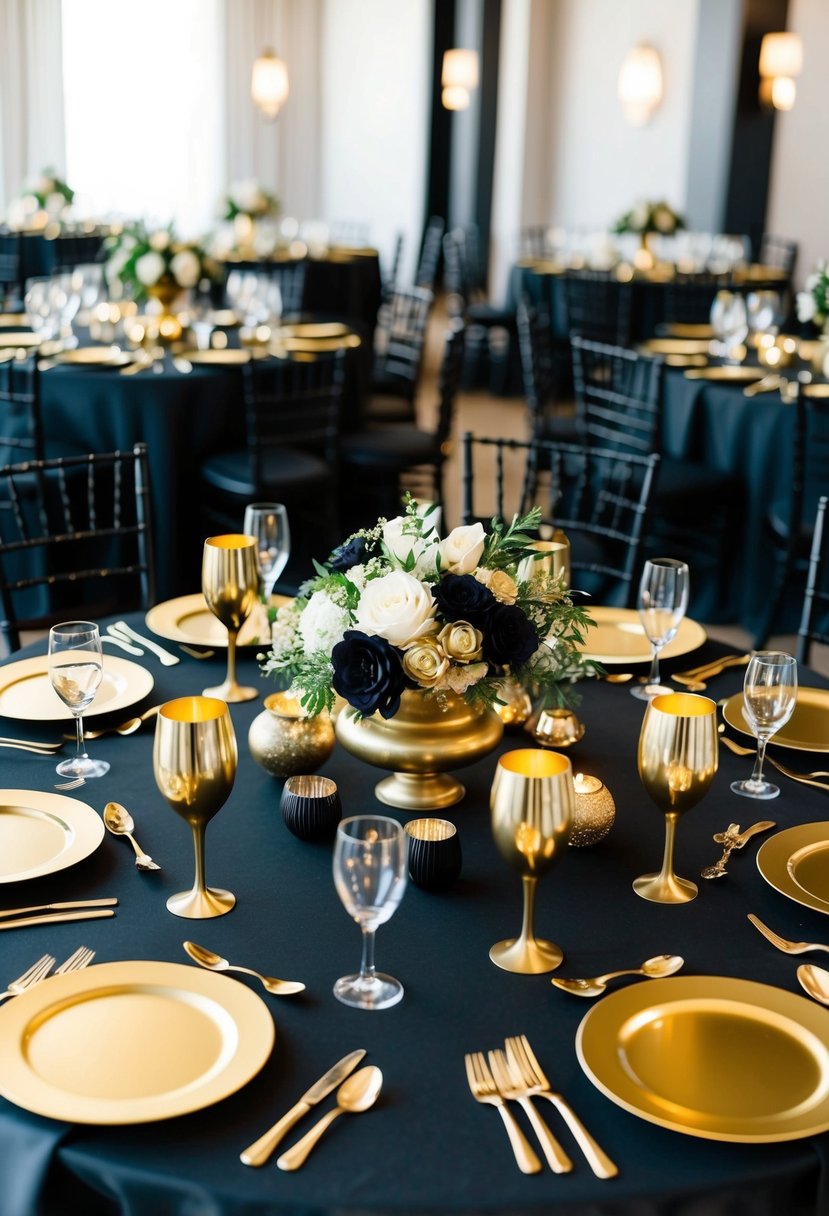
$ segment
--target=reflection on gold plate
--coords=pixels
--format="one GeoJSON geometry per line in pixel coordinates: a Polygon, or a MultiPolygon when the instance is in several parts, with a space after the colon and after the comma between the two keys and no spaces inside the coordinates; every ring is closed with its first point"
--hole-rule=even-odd
{"type": "Polygon", "coordinates": [[[346,324],[338,322],[299,322],[281,325],[272,332],[274,341],[280,341],[286,338],[337,338],[347,335],[352,332],[346,324]]]}
{"type": "MultiPolygon", "coordinates": [[[[829,690],[806,687],[799,687],[794,711],[788,722],[770,738],[769,744],[797,750],[820,752],[829,752],[829,690]]],[[[739,732],[754,737],[742,714],[743,702],[742,693],[737,693],[723,703],[723,716],[726,722],[739,732]]]]}
{"type": "MultiPolygon", "coordinates": [[[[651,657],[651,647],[644,633],[637,610],[611,607],[590,606],[589,613],[596,626],[587,630],[584,646],[580,648],[585,656],[606,665],[649,662],[651,657]]],[[[661,653],[662,658],[676,657],[693,651],[704,643],[707,635],[703,627],[688,617],[681,621],[674,639],[665,646],[661,653]]]]}
{"type": "Polygon", "coordinates": [[[147,1122],[185,1114],[209,1106],[240,1089],[264,1066],[276,1037],[272,1015],[258,995],[247,987],[215,974],[180,964],[146,961],[109,962],[69,974],[52,976],[0,1009],[0,1094],[22,1108],[45,1116],[77,1123],[118,1125],[147,1122]]]}
{"type": "Polygon", "coordinates": [[[9,347],[32,347],[39,346],[41,342],[40,336],[31,332],[25,331],[0,331],[0,348],[9,347]]]}
{"type": "Polygon", "coordinates": [[[696,369],[690,369],[685,372],[686,378],[691,379],[744,383],[758,380],[767,374],[766,368],[732,364],[696,369]]]}
{"type": "MultiPolygon", "coordinates": [[[[204,597],[201,593],[194,593],[157,604],[147,612],[145,619],[148,627],[159,636],[168,640],[208,647],[225,647],[227,643],[227,630],[207,607],[204,597]]],[[[239,632],[237,645],[262,645],[267,640],[266,623],[256,608],[239,632]]],[[[279,607],[292,602],[292,598],[276,594],[271,596],[271,607],[279,607]]]]}
{"type": "Polygon", "coordinates": [[[133,355],[114,346],[89,346],[57,352],[53,357],[56,363],[71,365],[113,367],[125,366],[133,362],[133,355]]]}
{"type": "Polygon", "coordinates": [[[318,353],[335,351],[341,349],[353,349],[362,345],[358,334],[348,333],[337,337],[291,337],[279,338],[273,341],[269,348],[272,353],[278,356],[294,352],[318,353]]]}
{"type": "Polygon", "coordinates": [[[234,348],[225,348],[223,349],[203,349],[185,350],[181,351],[181,357],[194,364],[221,365],[235,366],[247,363],[251,360],[250,350],[234,348]]]}
{"type": "Polygon", "coordinates": [[[668,338],[652,338],[640,344],[639,349],[641,353],[660,355],[707,355],[709,351],[709,339],[697,339],[670,337],[668,338]]]}
{"type": "MultiPolygon", "coordinates": [[[[5,664],[0,669],[0,717],[26,721],[73,721],[72,715],[53,690],[48,673],[48,657],[44,655],[5,664]]],[[[84,719],[130,707],[143,699],[153,688],[153,675],[137,663],[108,654],[104,658],[104,670],[102,680],[92,704],[84,711],[84,719]]]]}
{"type": "Polygon", "coordinates": [[[91,806],[67,796],[37,791],[6,789],[0,791],[0,884],[20,881],[53,873],[71,866],[87,857],[99,846],[104,835],[103,821],[91,806]]]}
{"type": "Polygon", "coordinates": [[[764,879],[777,891],[801,905],[829,915],[829,822],[813,822],[797,825],[779,832],[765,841],[757,853],[757,866],[764,879]]]}
{"type": "Polygon", "coordinates": [[[603,998],[582,1020],[576,1036],[576,1050],[583,1070],[598,1089],[620,1106],[645,1120],[678,1132],[712,1140],[751,1143],[776,1142],[803,1138],[829,1129],[829,1020],[824,1009],[806,998],[769,985],[725,977],[701,976],[660,979],[627,987],[603,998]]]}
{"type": "Polygon", "coordinates": [[[823,399],[829,398],[829,383],[825,382],[816,382],[807,384],[803,388],[804,396],[823,399]]]}
{"type": "Polygon", "coordinates": [[[675,322],[665,324],[662,328],[665,337],[676,338],[695,339],[709,341],[715,338],[713,327],[708,323],[688,323],[675,322]]]}

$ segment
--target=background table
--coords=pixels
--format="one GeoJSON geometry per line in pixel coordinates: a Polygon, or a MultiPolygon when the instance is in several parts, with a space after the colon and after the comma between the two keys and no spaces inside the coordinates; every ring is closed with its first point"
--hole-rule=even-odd
{"type": "MultiPolygon", "coordinates": [[[[128,958],[187,962],[181,943],[188,936],[240,963],[307,983],[307,993],[287,1000],[262,995],[276,1020],[277,1042],[268,1064],[243,1090],[208,1110],[158,1124],[123,1127],[67,1126],[0,1102],[0,1208],[5,1216],[114,1216],[273,1216],[277,1213],[499,1212],[644,1216],[793,1216],[827,1210],[817,1194],[829,1135],[778,1145],[740,1145],[699,1140],[650,1125],[610,1103],[583,1075],[575,1057],[574,1035],[590,1004],[552,989],[548,976],[512,976],[489,963],[489,946],[520,928],[521,883],[499,855],[490,835],[487,806],[496,755],[462,771],[468,796],[447,814],[459,827],[464,855],[463,877],[445,896],[410,887],[394,917],[378,932],[377,965],[399,977],[407,989],[401,1005],[376,1015],[348,1009],[331,996],[333,982],[359,963],[360,935],[334,894],[330,846],[304,844],[287,833],[279,814],[280,784],[253,763],[245,743],[249,724],[263,706],[258,702],[231,707],[241,755],[233,794],[207,831],[207,879],[236,891],[239,904],[228,917],[202,923],[176,919],[165,910],[165,898],[193,880],[189,830],[160,797],[151,774],[152,730],[102,739],[89,749],[113,764],[108,774],[76,794],[100,811],[109,798],[123,802],[135,816],[139,841],[164,867],[158,875],[137,873],[128,843],[108,836],[96,853],[70,871],[4,888],[3,906],[117,894],[121,902],[115,920],[17,930],[0,936],[2,976],[14,977],[47,949],[61,960],[81,942],[96,949],[98,963],[128,958]],[[476,1104],[466,1088],[463,1054],[500,1045],[505,1035],[526,1032],[546,1070],[621,1169],[618,1179],[597,1181],[551,1107],[543,1112],[575,1160],[571,1175],[520,1175],[496,1111],[476,1104]],[[339,1057],[361,1045],[385,1076],[378,1107],[358,1118],[343,1119],[300,1172],[285,1175],[272,1163],[257,1171],[242,1166],[237,1155],[339,1057]]],[[[536,930],[564,947],[563,975],[592,975],[667,951],[684,955],[687,974],[740,975],[797,992],[796,960],[771,948],[745,919],[750,910],[789,938],[827,939],[829,920],[780,896],[763,881],[754,864],[755,843],[732,859],[729,877],[702,886],[697,901],[669,908],[637,899],[631,879],[659,865],[663,819],[639,785],[634,754],[643,709],[625,687],[592,682],[584,688],[585,737],[570,753],[575,768],[602,777],[616,798],[618,823],[604,844],[568,852],[539,886],[536,930]]],[[[730,794],[729,781],[748,773],[750,762],[722,749],[719,772],[708,796],[679,825],[677,871],[691,877],[720,854],[711,837],[734,819],[746,825],[766,815],[782,826],[829,817],[825,794],[782,778],[781,798],[758,807],[730,794]]],[[[217,683],[223,662],[188,659],[168,669],[149,656],[140,661],[156,676],[151,704],[217,683]]],[[[338,749],[323,770],[338,781],[346,814],[383,810],[372,793],[379,774],[338,749]]],[[[53,759],[4,753],[5,781],[9,787],[53,789],[53,759]]],[[[711,695],[724,695],[740,688],[739,670],[716,679],[711,695]]],[[[711,645],[666,667],[685,668],[720,651],[711,645]]],[[[32,726],[5,721],[4,733],[32,736],[32,726]]],[[[788,754],[793,767],[813,767],[808,756],[788,754]]],[[[247,657],[239,675],[256,680],[253,662],[247,657]]],[[[500,751],[525,744],[521,737],[506,737],[500,751]]],[[[286,1140],[289,1145],[312,1123],[308,1118],[286,1140]]],[[[827,685],[818,676],[804,674],[803,683],[827,685]]]]}

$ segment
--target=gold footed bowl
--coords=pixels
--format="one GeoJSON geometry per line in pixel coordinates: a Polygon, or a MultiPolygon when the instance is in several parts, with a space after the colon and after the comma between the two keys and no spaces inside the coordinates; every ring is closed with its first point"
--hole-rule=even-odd
{"type": "Polygon", "coordinates": [[[386,805],[416,812],[446,808],[459,802],[465,794],[464,786],[446,771],[476,762],[496,747],[503,735],[503,723],[493,711],[476,709],[456,694],[430,695],[420,690],[405,690],[402,695],[398,714],[387,720],[376,714],[362,719],[351,706],[342,710],[336,718],[336,738],[353,756],[377,767],[393,770],[393,774],[379,782],[375,789],[376,797],[386,805]]]}

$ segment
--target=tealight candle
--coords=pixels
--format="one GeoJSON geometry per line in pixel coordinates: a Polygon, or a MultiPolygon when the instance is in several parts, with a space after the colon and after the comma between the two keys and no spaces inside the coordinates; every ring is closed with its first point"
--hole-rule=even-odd
{"type": "Polygon", "coordinates": [[[582,847],[598,843],[608,834],[615,820],[615,804],[610,792],[598,778],[579,772],[573,778],[575,797],[574,813],[570,833],[569,844],[576,847],[582,847]]]}

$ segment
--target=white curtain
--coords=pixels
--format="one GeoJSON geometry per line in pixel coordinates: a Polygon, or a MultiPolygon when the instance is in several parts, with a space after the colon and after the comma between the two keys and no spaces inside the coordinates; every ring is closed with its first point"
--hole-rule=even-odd
{"type": "Polygon", "coordinates": [[[0,208],[18,194],[24,181],[46,168],[53,168],[61,177],[65,170],[65,146],[61,38],[61,0],[0,0],[0,208]]]}
{"type": "Polygon", "coordinates": [[[321,0],[225,0],[225,109],[228,182],[254,178],[279,195],[284,213],[301,218],[313,218],[320,214],[320,133],[321,111],[320,48],[321,0]],[[290,95],[275,121],[265,119],[251,100],[250,83],[253,60],[269,47],[288,65],[290,95]]]}

